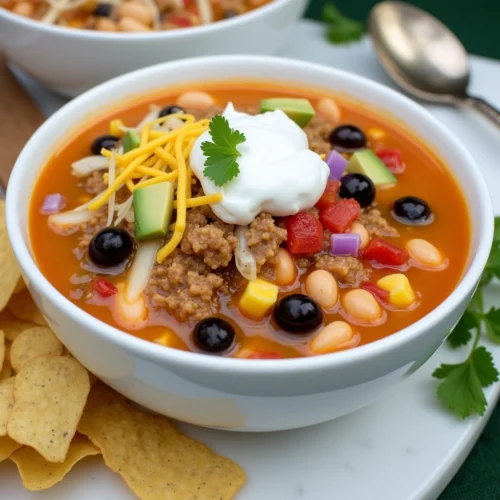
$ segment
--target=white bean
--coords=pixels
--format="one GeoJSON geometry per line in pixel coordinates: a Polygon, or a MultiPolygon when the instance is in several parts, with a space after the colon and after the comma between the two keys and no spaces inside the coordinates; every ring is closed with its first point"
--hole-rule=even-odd
{"type": "Polygon", "coordinates": [[[322,117],[327,120],[333,125],[335,125],[339,123],[341,119],[341,112],[338,106],[334,100],[330,98],[323,98],[318,101],[316,108],[317,113],[322,117]]]}
{"type": "Polygon", "coordinates": [[[277,254],[277,261],[275,265],[275,281],[277,285],[282,286],[290,285],[294,282],[297,275],[297,269],[295,263],[293,259],[287,250],[283,248],[279,248],[277,254]]]}
{"type": "Polygon", "coordinates": [[[426,240],[422,239],[413,239],[407,242],[406,247],[411,257],[419,264],[424,267],[434,268],[439,267],[444,264],[444,258],[440,251],[432,244],[426,240]]]}
{"type": "Polygon", "coordinates": [[[189,91],[179,96],[177,100],[177,104],[184,109],[188,110],[189,109],[206,110],[213,106],[215,102],[212,96],[205,92],[197,91],[189,91]]]}
{"type": "Polygon", "coordinates": [[[119,16],[123,18],[132,18],[149,27],[152,24],[153,18],[151,10],[143,3],[132,1],[122,3],[119,9],[119,16]]]}
{"type": "Polygon", "coordinates": [[[148,32],[152,30],[149,27],[135,19],[131,17],[123,17],[119,20],[118,24],[120,31],[129,32],[148,32]]]}
{"type": "Polygon", "coordinates": [[[354,289],[345,293],[342,299],[342,304],[345,311],[351,316],[357,320],[365,322],[372,322],[382,318],[382,309],[377,301],[370,292],[362,289],[354,289]]]}
{"type": "Polygon", "coordinates": [[[322,308],[329,309],[333,307],[337,303],[338,297],[338,286],[334,277],[328,272],[324,270],[315,270],[306,278],[306,291],[309,297],[316,301],[322,308]]]}
{"type": "Polygon", "coordinates": [[[33,15],[34,11],[34,6],[31,2],[21,1],[23,2],[19,2],[13,7],[12,11],[17,14],[26,17],[30,17],[33,15]]]}
{"type": "Polygon", "coordinates": [[[358,222],[354,222],[351,227],[350,231],[351,233],[355,233],[360,235],[360,249],[363,250],[368,244],[370,240],[370,237],[364,225],[358,222]]]}
{"type": "Polygon", "coordinates": [[[96,21],[95,28],[96,30],[110,32],[114,32],[118,30],[118,26],[117,25],[113,20],[103,17],[99,17],[96,21]]]}
{"type": "Polygon", "coordinates": [[[311,349],[314,354],[321,354],[330,353],[335,351],[342,347],[342,345],[352,340],[353,336],[353,331],[351,326],[347,323],[343,321],[336,321],[329,324],[311,341],[311,349]]]}

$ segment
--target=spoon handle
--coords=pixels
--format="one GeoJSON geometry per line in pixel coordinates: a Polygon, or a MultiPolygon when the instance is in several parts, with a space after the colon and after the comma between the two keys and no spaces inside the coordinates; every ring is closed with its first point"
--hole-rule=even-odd
{"type": "Polygon", "coordinates": [[[465,101],[465,103],[480,112],[481,114],[500,127],[500,111],[492,105],[480,97],[468,96],[465,101]]]}

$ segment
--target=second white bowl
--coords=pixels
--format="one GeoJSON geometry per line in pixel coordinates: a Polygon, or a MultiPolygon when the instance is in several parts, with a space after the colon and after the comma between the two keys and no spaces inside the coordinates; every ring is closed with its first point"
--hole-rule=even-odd
{"type": "Polygon", "coordinates": [[[51,89],[66,96],[73,97],[94,86],[127,72],[161,62],[203,55],[232,54],[272,54],[284,43],[305,10],[308,0],[274,0],[270,3],[238,17],[204,26],[149,33],[109,33],[47,25],[20,16],[0,7],[0,47],[10,61],[51,89]]]}

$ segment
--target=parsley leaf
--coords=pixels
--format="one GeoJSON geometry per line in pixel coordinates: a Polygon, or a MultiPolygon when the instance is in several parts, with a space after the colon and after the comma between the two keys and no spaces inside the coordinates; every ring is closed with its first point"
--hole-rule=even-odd
{"type": "Polygon", "coordinates": [[[246,141],[245,135],[238,131],[231,129],[226,118],[220,115],[216,115],[211,120],[209,127],[211,137],[213,142],[202,142],[201,149],[206,157],[204,173],[209,178],[218,186],[222,186],[237,176],[240,172],[237,160],[241,155],[237,148],[238,145],[246,141]]]}
{"type": "Polygon", "coordinates": [[[341,44],[359,40],[361,39],[365,31],[364,23],[351,19],[343,15],[333,4],[330,3],[325,5],[322,14],[322,18],[328,25],[327,38],[333,43],[341,44]]]}
{"type": "Polygon", "coordinates": [[[491,308],[484,316],[484,321],[488,337],[495,343],[500,344],[500,309],[491,308]]]}
{"type": "Polygon", "coordinates": [[[464,314],[455,327],[447,339],[452,348],[456,348],[467,344],[471,340],[472,336],[471,330],[478,328],[479,324],[474,313],[467,309],[464,314]]]}
{"type": "Polygon", "coordinates": [[[487,404],[483,389],[499,380],[499,374],[494,364],[492,354],[484,347],[478,347],[482,327],[493,342],[500,344],[500,309],[491,308],[488,312],[484,312],[482,290],[494,278],[500,278],[500,218],[496,217],[495,222],[494,242],[488,262],[479,284],[478,288],[466,311],[448,338],[449,342],[453,348],[465,345],[473,338],[473,344],[470,352],[466,360],[458,364],[443,364],[434,371],[433,376],[441,380],[437,388],[437,396],[445,405],[459,416],[465,418],[474,413],[483,415],[487,404]]]}
{"type": "Polygon", "coordinates": [[[476,372],[482,387],[486,387],[499,380],[499,374],[494,365],[492,356],[490,352],[483,346],[476,348],[472,355],[472,361],[476,370],[476,372]]]}
{"type": "Polygon", "coordinates": [[[464,362],[456,365],[442,365],[432,374],[436,377],[445,379],[438,385],[437,392],[437,396],[449,409],[453,411],[462,418],[466,418],[472,413],[483,415],[487,404],[479,377],[476,370],[475,364],[471,362],[471,357],[464,362]]]}

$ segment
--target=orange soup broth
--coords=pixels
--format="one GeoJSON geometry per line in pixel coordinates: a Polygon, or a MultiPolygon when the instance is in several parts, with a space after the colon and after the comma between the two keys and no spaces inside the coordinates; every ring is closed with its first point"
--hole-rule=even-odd
{"type": "MultiPolygon", "coordinates": [[[[430,150],[395,122],[385,119],[358,104],[336,99],[342,113],[341,123],[353,123],[366,132],[373,127],[385,131],[385,137],[370,146],[401,149],[406,168],[395,186],[377,190],[376,202],[383,215],[401,233],[399,238],[390,238],[391,242],[401,247],[411,238],[423,238],[433,243],[447,257],[447,268],[436,272],[410,267],[405,273],[418,297],[418,303],[410,310],[395,311],[386,306],[385,320],[376,326],[357,325],[343,314],[338,306],[324,315],[324,324],[346,318],[354,327],[360,345],[378,340],[410,325],[433,310],[456,288],[466,265],[470,244],[470,223],[466,203],[457,183],[448,169],[430,150]],[[434,214],[434,222],[427,226],[406,226],[394,221],[389,212],[394,200],[407,195],[419,196],[428,202],[434,214]]],[[[108,307],[85,302],[84,298],[74,299],[72,292],[80,276],[85,273],[74,253],[79,233],[69,236],[61,236],[49,229],[46,216],[40,215],[39,210],[46,195],[61,192],[67,199],[66,210],[77,207],[90,198],[71,174],[71,163],[90,154],[90,145],[95,137],[108,133],[110,119],[120,118],[128,125],[134,125],[141,120],[152,103],[164,106],[174,103],[181,90],[176,89],[133,103],[124,110],[110,112],[82,126],[50,159],[40,175],[33,194],[30,207],[30,237],[35,259],[41,271],[60,293],[93,316],[122,330],[115,322],[108,307]]],[[[308,342],[314,334],[294,337],[278,331],[270,318],[258,322],[244,317],[235,306],[246,282],[238,280],[243,287],[236,284],[231,299],[220,294],[220,313],[231,318],[236,327],[237,340],[235,349],[244,348],[280,353],[282,357],[296,357],[310,354],[308,342]]],[[[307,97],[314,105],[319,97],[324,97],[324,93],[280,87],[276,85],[233,83],[214,86],[197,85],[197,89],[208,90],[222,107],[230,100],[237,106],[256,106],[262,98],[286,96],[307,97]]],[[[128,333],[144,339],[153,340],[161,336],[169,328],[177,334],[172,345],[180,349],[198,351],[190,339],[192,326],[180,324],[165,311],[150,312],[150,326],[128,333]]],[[[281,289],[280,296],[298,292],[305,293],[304,281],[308,273],[298,275],[295,285],[281,289]]],[[[373,270],[370,281],[374,282],[381,277],[397,271],[385,268],[373,270]]]]}

